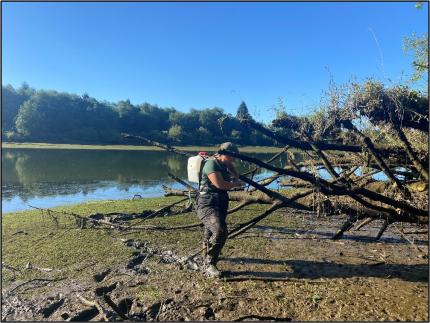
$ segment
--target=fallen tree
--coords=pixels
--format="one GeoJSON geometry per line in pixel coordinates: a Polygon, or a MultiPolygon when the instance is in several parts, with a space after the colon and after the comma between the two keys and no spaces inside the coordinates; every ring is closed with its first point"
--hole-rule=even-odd
{"type": "MultiPolygon", "coordinates": [[[[252,128],[283,145],[283,149],[266,162],[243,154],[226,151],[220,152],[255,166],[249,171],[240,175],[240,179],[250,187],[245,191],[229,191],[229,199],[240,204],[229,212],[234,212],[249,204],[255,203],[271,205],[269,209],[248,223],[240,225],[238,231],[234,230],[229,234],[239,234],[269,215],[276,209],[287,207],[308,211],[315,210],[315,214],[346,214],[347,220],[334,235],[336,240],[359,221],[362,227],[372,219],[383,219],[383,224],[376,237],[378,240],[389,226],[397,222],[428,224],[428,205],[422,202],[427,198],[428,185],[418,184],[428,181],[428,146],[412,144],[407,134],[411,131],[428,134],[428,98],[405,88],[387,90],[372,84],[361,87],[355,87],[353,91],[344,96],[336,94],[331,97],[329,106],[317,113],[308,117],[296,117],[283,113],[273,120],[271,129],[257,122],[248,115],[241,115],[236,118],[225,116],[220,121],[221,127],[229,122],[252,128]],[[357,120],[362,120],[365,116],[376,129],[388,127],[398,140],[392,145],[388,139],[376,144],[372,128],[357,127],[357,120]],[[301,188],[305,190],[289,197],[267,187],[276,180],[287,186],[301,188]],[[253,176],[258,168],[263,168],[274,173],[258,182],[253,181],[253,176]],[[300,150],[306,159],[297,163],[288,149],[291,147],[300,150]],[[271,163],[282,154],[287,154],[287,161],[281,168],[271,163]],[[388,181],[374,178],[377,173],[384,174],[388,181]],[[321,170],[325,170],[331,179],[321,176],[321,170]]],[[[124,138],[133,138],[189,158],[192,154],[146,138],[123,133],[124,138]]],[[[188,189],[183,191],[165,187],[165,195],[190,196],[195,195],[195,188],[180,179],[175,178],[188,189]]]]}

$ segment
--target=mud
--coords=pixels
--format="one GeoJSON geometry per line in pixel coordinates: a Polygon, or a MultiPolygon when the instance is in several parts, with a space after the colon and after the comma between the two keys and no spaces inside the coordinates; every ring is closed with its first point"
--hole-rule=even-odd
{"type": "MultiPolygon", "coordinates": [[[[172,321],[197,321],[210,320],[233,321],[255,320],[274,321],[376,321],[383,320],[396,321],[428,321],[428,233],[408,234],[408,239],[414,242],[415,247],[397,233],[396,225],[390,226],[379,241],[373,241],[383,221],[375,221],[358,231],[351,230],[340,240],[330,240],[344,218],[338,217],[317,218],[296,214],[288,214],[288,224],[268,223],[257,226],[248,232],[227,242],[218,267],[223,273],[222,279],[211,279],[206,277],[200,265],[201,258],[196,257],[196,267],[184,266],[183,261],[190,253],[184,252],[180,244],[173,248],[147,242],[144,235],[139,239],[123,239],[124,243],[135,251],[132,257],[120,267],[102,269],[92,266],[82,270],[82,277],[78,280],[66,280],[49,282],[46,286],[27,285],[12,291],[21,282],[17,281],[3,288],[2,320],[54,320],[99,321],[104,317],[110,320],[172,321]],[[84,305],[77,295],[81,295],[100,306],[84,305]]],[[[404,231],[418,230],[415,226],[403,225],[404,231]]]]}

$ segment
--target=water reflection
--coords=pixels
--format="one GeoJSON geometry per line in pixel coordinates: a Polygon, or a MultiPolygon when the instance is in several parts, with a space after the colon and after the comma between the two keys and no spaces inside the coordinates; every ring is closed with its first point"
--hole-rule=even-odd
{"type": "MultiPolygon", "coordinates": [[[[186,168],[187,158],[182,156],[163,151],[116,151],[82,150],[16,149],[2,149],[2,212],[7,212],[28,209],[28,204],[44,207],[102,199],[114,199],[129,198],[136,194],[144,196],[161,196],[163,192],[161,184],[177,185],[166,174],[170,172],[183,179],[187,177],[186,168]]],[[[250,154],[263,160],[270,158],[272,154],[250,154]]],[[[247,164],[238,163],[238,168],[241,173],[249,169],[247,164]]],[[[284,162],[281,158],[276,165],[281,166],[284,162]]],[[[257,178],[263,175],[259,170],[257,178]]]]}

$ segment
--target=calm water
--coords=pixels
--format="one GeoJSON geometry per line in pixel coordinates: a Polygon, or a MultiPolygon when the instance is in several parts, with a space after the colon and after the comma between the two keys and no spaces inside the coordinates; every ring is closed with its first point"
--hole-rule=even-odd
{"type": "MultiPolygon", "coordinates": [[[[138,194],[143,197],[152,197],[163,196],[164,192],[162,185],[167,185],[182,190],[183,186],[170,179],[167,174],[169,172],[185,180],[187,179],[187,158],[179,155],[163,151],[117,151],[83,150],[27,149],[2,149],[2,213],[31,209],[29,205],[44,208],[97,200],[129,199],[138,194]]],[[[248,170],[250,166],[237,161],[236,165],[240,173],[248,170]]],[[[271,158],[274,154],[246,154],[264,160],[271,158]]],[[[253,179],[258,180],[271,174],[266,171],[261,171],[253,179]]],[[[280,167],[286,164],[285,157],[281,157],[274,165],[280,167]]],[[[321,170],[319,175],[326,179],[331,178],[325,170],[321,170]]],[[[373,177],[384,181],[385,176],[378,174],[373,177]]],[[[278,188],[278,184],[274,182],[268,188],[278,188]]],[[[303,157],[296,154],[296,163],[303,157]]],[[[360,169],[355,174],[360,175],[360,169]]]]}
{"type": "MultiPolygon", "coordinates": [[[[30,209],[29,205],[40,207],[50,207],[84,202],[94,200],[123,199],[131,198],[136,194],[146,197],[162,196],[164,192],[162,188],[163,184],[169,185],[175,188],[183,188],[167,176],[168,171],[183,179],[187,178],[186,166],[188,158],[162,151],[118,151],[27,149],[2,149],[2,213],[30,209]]],[[[273,154],[249,154],[262,159],[269,159],[273,154]]],[[[238,163],[239,172],[247,170],[249,166],[238,163]]],[[[261,178],[269,173],[260,173],[255,179],[261,178]]],[[[285,162],[281,159],[278,164],[285,162]]],[[[276,183],[271,185],[276,188],[276,183]]]]}

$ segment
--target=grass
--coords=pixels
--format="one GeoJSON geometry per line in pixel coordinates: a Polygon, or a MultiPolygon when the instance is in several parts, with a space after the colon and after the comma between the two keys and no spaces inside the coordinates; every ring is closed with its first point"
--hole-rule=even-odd
{"type": "MultiPolygon", "coordinates": [[[[375,267],[374,271],[384,273],[379,277],[355,266],[349,267],[348,257],[338,257],[340,246],[329,239],[295,238],[294,233],[276,234],[277,228],[302,229],[307,225],[298,217],[286,216],[282,210],[276,211],[257,225],[274,227],[273,239],[268,239],[269,231],[251,230],[236,239],[228,240],[223,250],[223,259],[220,263],[220,269],[239,273],[246,277],[248,273],[259,273],[265,275],[292,275],[293,280],[268,282],[249,280],[235,282],[220,280],[210,280],[201,273],[190,270],[181,270],[173,264],[160,263],[158,255],[149,258],[144,264],[150,269],[151,274],[132,277],[114,271],[124,267],[133,255],[133,249],[124,246],[120,239],[128,238],[139,239],[149,242],[149,246],[161,250],[172,250],[177,256],[186,256],[201,248],[202,234],[201,228],[177,231],[142,231],[125,233],[121,231],[91,228],[79,229],[71,217],[60,216],[58,229],[48,214],[35,210],[4,214],[2,218],[2,262],[21,270],[15,273],[2,267],[2,285],[5,290],[34,278],[67,278],[67,280],[41,288],[32,288],[28,285],[20,288],[20,297],[30,299],[44,297],[60,290],[65,290],[76,283],[89,291],[96,287],[109,285],[116,281],[120,282],[117,292],[120,296],[138,300],[146,307],[161,301],[174,298],[177,303],[192,309],[208,303],[215,310],[217,320],[229,321],[251,314],[279,317],[289,317],[299,321],[356,320],[395,320],[397,316],[404,321],[428,321],[428,299],[425,281],[407,281],[385,278],[392,272],[382,266],[375,267]],[[92,279],[92,275],[107,270],[114,270],[107,280],[96,284],[92,279]],[[35,266],[62,270],[48,273],[24,269],[29,261],[35,266]],[[314,277],[325,280],[322,284],[309,283],[314,277]],[[393,314],[382,313],[381,309],[388,308],[393,314]],[[241,258],[245,259],[243,263],[228,261],[241,258]],[[340,315],[339,306],[349,309],[340,315]],[[418,295],[416,286],[423,286],[418,295]],[[321,267],[316,267],[320,263],[326,263],[321,267]]],[[[95,213],[120,212],[128,213],[159,209],[183,197],[162,197],[133,200],[99,201],[54,208],[59,211],[73,212],[85,216],[95,213]]],[[[161,225],[170,227],[198,222],[195,212],[182,215],[156,218],[145,221],[142,225],[161,225]]],[[[231,227],[255,217],[268,207],[267,205],[252,205],[228,216],[227,224],[231,227]]],[[[379,245],[371,243],[358,245],[352,241],[344,240],[345,247],[364,259],[371,254],[370,250],[379,249],[379,245]]],[[[401,248],[409,255],[409,246],[395,245],[390,252],[392,265],[404,264],[403,253],[395,253],[401,248]]],[[[192,311],[191,321],[204,319],[192,311]]],[[[419,275],[425,275],[424,270],[411,267],[419,275]]],[[[412,260],[425,266],[425,260],[412,260]]],[[[404,272],[411,269],[405,266],[404,272]]],[[[320,225],[326,222],[316,222],[320,225]]]]}
{"type": "MultiPolygon", "coordinates": [[[[15,268],[24,269],[28,262],[37,267],[55,269],[55,277],[78,278],[81,274],[79,269],[93,263],[99,268],[107,268],[117,265],[126,263],[132,254],[131,249],[124,246],[120,239],[125,238],[142,239],[155,246],[162,246],[182,254],[188,254],[200,248],[202,235],[201,229],[170,231],[142,231],[126,233],[111,230],[91,228],[79,229],[73,217],[55,214],[58,220],[58,228],[49,214],[43,213],[39,210],[21,211],[2,215],[2,261],[15,268]]],[[[57,211],[70,212],[84,216],[88,216],[94,213],[106,213],[110,212],[137,213],[146,210],[156,210],[181,199],[181,197],[163,197],[134,200],[95,201],[74,205],[52,208],[57,211]]],[[[161,217],[147,220],[141,225],[155,225],[168,227],[186,225],[200,222],[193,211],[184,215],[161,217]]],[[[235,213],[228,218],[228,223],[232,226],[247,221],[263,211],[268,206],[262,205],[256,205],[235,213]]],[[[15,278],[22,279],[31,279],[39,276],[40,272],[33,270],[23,270],[19,274],[4,270],[3,284],[15,278]]],[[[252,239],[247,241],[246,248],[250,254],[258,254],[262,245],[268,243],[263,239],[252,239]]],[[[269,224],[274,225],[284,221],[281,213],[274,213],[270,218],[262,221],[261,225],[269,224]]],[[[234,240],[226,245],[226,250],[235,249],[237,245],[243,243],[239,240],[234,240]]]]}
{"type": "MultiPolygon", "coordinates": [[[[90,150],[131,150],[154,151],[162,151],[163,149],[153,146],[145,146],[123,145],[94,145],[72,144],[63,144],[41,143],[24,143],[4,142],[2,144],[2,148],[20,148],[43,149],[67,149],[90,150]]],[[[276,147],[260,146],[244,146],[240,147],[240,151],[246,153],[274,153],[279,152],[281,148],[276,147]]],[[[216,146],[174,146],[179,149],[192,152],[203,151],[207,151],[214,152],[219,148],[216,146]]]]}
{"type": "MultiPolygon", "coordinates": [[[[90,263],[96,263],[99,268],[107,267],[127,261],[131,255],[131,249],[125,247],[119,239],[113,239],[112,234],[109,230],[95,229],[79,229],[75,223],[73,217],[62,215],[58,216],[59,227],[58,228],[47,213],[43,214],[38,210],[20,212],[4,214],[2,218],[2,261],[16,268],[23,269],[28,262],[38,267],[62,270],[56,275],[71,278],[79,276],[78,268],[90,263]]],[[[87,216],[95,212],[104,213],[116,211],[121,212],[140,212],[146,209],[156,209],[171,202],[171,198],[124,201],[111,201],[91,202],[65,207],[58,207],[54,210],[69,212],[87,216]]],[[[23,279],[30,279],[35,277],[40,273],[31,270],[22,272],[23,279]]],[[[5,271],[4,279],[9,280],[12,275],[10,271],[5,271]]]]}

